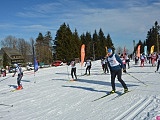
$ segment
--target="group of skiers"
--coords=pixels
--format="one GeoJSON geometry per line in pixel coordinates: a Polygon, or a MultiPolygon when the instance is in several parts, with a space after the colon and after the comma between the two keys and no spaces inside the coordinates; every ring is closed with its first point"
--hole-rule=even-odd
{"type": "Polygon", "coordinates": [[[158,66],[158,63],[159,55],[160,53],[158,55],[155,51],[154,53],[147,55],[146,56],[143,52],[140,56],[141,57],[135,56],[135,63],[137,66],[139,59],[140,61],[140,66],[143,67],[144,67],[144,64],[147,63],[152,64],[153,67],[155,67],[157,63],[158,66]]]}
{"type": "MultiPolygon", "coordinates": [[[[109,48],[108,51],[108,53],[105,58],[101,60],[102,68],[104,73],[109,73],[109,69],[110,69],[111,79],[112,90],[111,90],[110,94],[112,94],[116,92],[115,85],[115,81],[116,75],[118,80],[122,85],[125,93],[129,91],[128,90],[127,86],[123,80],[122,79],[122,69],[126,74],[126,68],[123,62],[122,63],[122,58],[123,58],[125,57],[126,61],[125,59],[125,64],[127,60],[128,60],[126,54],[121,58],[117,54],[113,53],[112,49],[109,48]]],[[[77,79],[76,72],[76,68],[75,66],[76,64],[74,60],[73,59],[70,63],[71,68],[71,72],[72,80],[78,80],[77,79]],[[74,72],[74,76],[73,74],[74,72]],[[75,75],[75,79],[74,78],[75,75]]],[[[91,60],[89,59],[87,59],[85,63],[86,69],[85,74],[83,75],[87,75],[87,71],[88,71],[88,75],[90,75],[91,64],[91,60]]],[[[129,63],[127,64],[129,65],[129,63]]],[[[129,68],[129,66],[127,67],[129,68]]]]}
{"type": "MultiPolygon", "coordinates": [[[[68,65],[72,66],[71,67],[71,74],[72,80],[71,81],[77,80],[76,69],[76,63],[74,59],[72,59],[72,60],[68,65]]],[[[91,65],[91,60],[88,58],[85,63],[86,70],[84,75],[87,75],[87,71],[88,71],[88,75],[90,75],[90,71],[92,64],[91,65]]]]}
{"type": "MultiPolygon", "coordinates": [[[[116,92],[115,84],[115,80],[116,76],[118,80],[122,85],[125,93],[128,92],[128,88],[126,84],[122,79],[122,70],[125,74],[127,72],[126,69],[126,65],[128,65],[128,70],[130,67],[131,66],[129,64],[130,60],[127,54],[120,54],[118,55],[113,52],[111,48],[108,49],[108,53],[102,60],[101,58],[101,63],[103,71],[106,75],[106,72],[109,73],[109,70],[110,68],[111,82],[112,89],[110,93],[112,93],[111,94],[116,92]]],[[[22,76],[23,78],[23,73],[22,69],[18,64],[14,64],[15,70],[16,68],[15,72],[12,77],[14,77],[16,73],[18,73],[17,82],[18,87],[16,89],[18,90],[23,89],[21,82],[22,76]]],[[[77,80],[76,69],[76,63],[74,59],[67,65],[70,65],[71,67],[71,74],[72,80],[77,80]]],[[[90,71],[92,64],[90,59],[88,58],[85,62],[85,66],[86,68],[84,76],[85,75],[90,75],[90,71]]],[[[160,53],[159,53],[156,58],[157,60],[157,68],[155,72],[157,72],[159,70],[160,60],[160,53]]],[[[145,58],[144,54],[141,54],[140,61],[141,59],[141,66],[144,66],[145,58]]],[[[152,60],[154,59],[153,57],[152,60]]]]}

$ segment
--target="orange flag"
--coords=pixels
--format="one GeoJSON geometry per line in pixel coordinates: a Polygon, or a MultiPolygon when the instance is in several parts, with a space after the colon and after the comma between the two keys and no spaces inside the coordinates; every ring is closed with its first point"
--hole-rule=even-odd
{"type": "Polygon", "coordinates": [[[137,49],[137,57],[140,57],[140,49],[141,45],[139,45],[137,49]]]}
{"type": "Polygon", "coordinates": [[[81,47],[81,67],[83,65],[85,56],[85,45],[84,43],[81,47]]]}

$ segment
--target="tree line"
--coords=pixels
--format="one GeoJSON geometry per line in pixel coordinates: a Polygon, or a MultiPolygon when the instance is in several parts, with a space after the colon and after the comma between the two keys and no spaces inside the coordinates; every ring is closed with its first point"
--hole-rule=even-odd
{"type": "Polygon", "coordinates": [[[90,32],[83,33],[83,34],[79,36],[77,31],[75,28],[74,32],[71,31],[69,25],[66,25],[65,23],[63,24],[62,24],[56,34],[55,40],[56,48],[56,58],[62,60],[69,61],[72,59],[76,58],[80,58],[80,53],[81,45],[84,44],[85,44],[85,50],[86,58],[89,58],[98,59],[105,56],[106,54],[106,50],[105,46],[110,47],[114,50],[115,50],[115,48],[112,42],[112,40],[109,34],[108,34],[106,38],[101,28],[97,34],[97,31],[95,30],[92,36],[90,32]]]}
{"type": "MultiPolygon", "coordinates": [[[[18,38],[18,39],[13,36],[8,36],[3,40],[1,40],[1,47],[6,47],[15,48],[19,50],[19,51],[23,56],[25,60],[25,62],[28,62],[28,55],[33,55],[33,46],[35,49],[35,53],[36,57],[39,62],[43,62],[49,65],[52,61],[57,60],[61,60],[67,62],[75,58],[80,58],[80,53],[81,45],[85,43],[85,48],[86,58],[90,57],[91,58],[96,59],[94,60],[99,59],[105,56],[106,54],[106,47],[111,48],[112,48],[114,52],[115,48],[110,35],[105,36],[102,29],[100,28],[98,32],[96,29],[92,35],[90,32],[83,33],[83,34],[79,36],[78,32],[76,29],[72,32],[68,24],[64,23],[63,23],[57,31],[54,39],[53,39],[50,31],[47,31],[45,35],[41,33],[39,33],[37,38],[34,41],[31,37],[30,41],[27,41],[22,38],[18,38]],[[51,46],[55,45],[55,47],[54,48],[51,46]]],[[[156,21],[153,27],[148,31],[146,39],[143,43],[140,39],[139,41],[135,46],[133,53],[135,53],[138,46],[139,45],[143,46],[142,47],[146,45],[149,53],[151,45],[155,45],[155,51],[158,51],[160,46],[159,45],[159,34],[160,26],[159,26],[157,21],[156,21]]],[[[123,52],[123,49],[122,51],[120,46],[117,50],[117,52],[123,52]]],[[[145,52],[143,51],[145,50],[141,49],[141,53],[145,52]]]]}
{"type": "MultiPolygon", "coordinates": [[[[141,45],[141,48],[144,48],[144,46],[147,46],[147,51],[149,55],[150,51],[150,50],[153,45],[154,45],[154,51],[159,53],[160,51],[159,52],[160,44],[160,34],[159,33],[160,29],[160,25],[159,27],[157,20],[152,27],[147,33],[146,41],[145,39],[143,43],[140,39],[138,42],[135,46],[134,51],[132,52],[136,53],[136,51],[139,45],[141,45]]],[[[140,49],[140,53],[144,53],[144,49],[140,49]]]]}
{"type": "Polygon", "coordinates": [[[37,38],[34,41],[31,37],[30,41],[27,41],[21,38],[18,38],[18,39],[13,36],[8,36],[3,40],[1,40],[1,46],[3,47],[7,47],[17,49],[23,56],[26,62],[28,61],[27,56],[28,55],[33,55],[33,46],[35,49],[35,53],[36,57],[39,62],[43,62],[49,65],[52,61],[57,60],[61,60],[67,62],[68,62],[72,59],[76,58],[80,58],[80,53],[81,45],[85,43],[86,58],[90,57],[91,58],[98,59],[105,56],[106,55],[106,51],[105,47],[111,47],[114,51],[115,49],[115,48],[112,42],[112,40],[109,34],[105,37],[104,33],[103,32],[101,28],[98,33],[97,33],[96,29],[93,35],[92,36],[90,32],[83,33],[83,34],[79,36],[77,31],[76,28],[74,32],[71,31],[70,26],[65,24],[67,23],[63,23],[57,31],[56,34],[55,38],[53,39],[50,31],[47,31],[45,35],[41,33],[39,33],[37,38]],[[57,46],[54,49],[55,52],[53,53],[53,45],[57,46]]]}

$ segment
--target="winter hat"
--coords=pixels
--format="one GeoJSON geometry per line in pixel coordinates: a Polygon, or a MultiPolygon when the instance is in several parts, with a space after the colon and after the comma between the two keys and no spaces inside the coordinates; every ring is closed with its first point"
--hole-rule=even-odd
{"type": "Polygon", "coordinates": [[[19,65],[15,63],[14,66],[17,67],[19,65]]]}
{"type": "Polygon", "coordinates": [[[108,50],[109,51],[107,52],[112,54],[112,49],[110,47],[108,50]]]}

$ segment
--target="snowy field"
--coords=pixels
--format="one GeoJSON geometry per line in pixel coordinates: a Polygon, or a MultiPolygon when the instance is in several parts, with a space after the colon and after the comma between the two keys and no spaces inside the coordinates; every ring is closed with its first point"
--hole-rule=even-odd
{"type": "Polygon", "coordinates": [[[131,92],[118,97],[123,91],[121,84],[116,80],[116,87],[117,93],[111,95],[101,99],[94,101],[96,99],[103,96],[108,92],[111,91],[110,78],[110,74],[102,74],[103,72],[101,66],[100,61],[92,61],[91,76],[80,76],[85,73],[85,67],[81,67],[80,64],[77,64],[77,69],[78,81],[72,82],[68,81],[71,79],[70,72],[70,66],[63,66],[46,68],[40,69],[36,72],[34,77],[33,71],[25,71],[22,79],[22,83],[24,88],[25,89],[14,92],[10,92],[15,88],[17,84],[16,82],[17,76],[11,77],[12,74],[9,74],[5,77],[0,77],[0,120],[156,120],[160,114],[160,73],[155,73],[156,67],[152,67],[151,64],[147,64],[143,67],[136,65],[131,60],[131,68],[126,70],[129,74],[123,73],[122,77],[131,92]]]}

